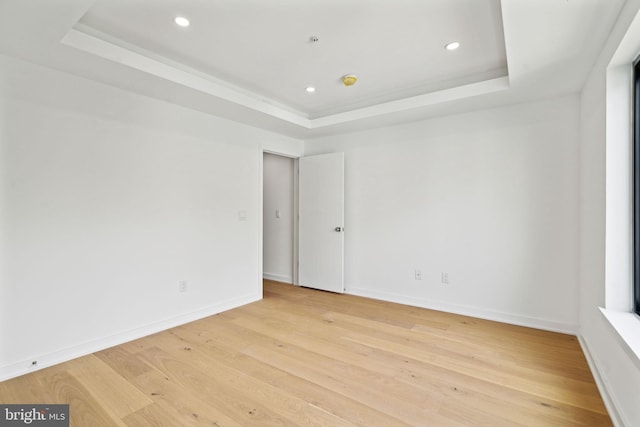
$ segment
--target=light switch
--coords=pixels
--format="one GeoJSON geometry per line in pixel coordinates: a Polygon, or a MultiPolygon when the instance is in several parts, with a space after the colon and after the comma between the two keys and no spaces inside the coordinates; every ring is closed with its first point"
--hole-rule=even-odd
{"type": "Polygon", "coordinates": [[[247,211],[245,210],[239,210],[238,213],[238,220],[241,221],[246,221],[247,219],[247,211]]]}
{"type": "Polygon", "coordinates": [[[278,209],[276,209],[275,213],[275,217],[278,218],[280,218],[280,210],[278,209]]]}

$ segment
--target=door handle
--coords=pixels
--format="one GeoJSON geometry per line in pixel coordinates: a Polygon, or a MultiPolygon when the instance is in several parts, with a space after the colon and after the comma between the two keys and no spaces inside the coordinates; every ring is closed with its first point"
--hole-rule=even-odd
{"type": "Polygon", "coordinates": [[[338,232],[343,232],[344,230],[344,228],[343,227],[339,227],[339,226],[335,228],[335,231],[338,232]]]}

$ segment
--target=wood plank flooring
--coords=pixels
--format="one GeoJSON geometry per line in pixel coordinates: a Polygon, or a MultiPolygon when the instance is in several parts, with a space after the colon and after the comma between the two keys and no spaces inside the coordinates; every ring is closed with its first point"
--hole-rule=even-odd
{"type": "Polygon", "coordinates": [[[481,426],[611,426],[610,421],[576,337],[351,296],[323,292],[265,281],[265,298],[261,301],[33,373],[0,383],[0,403],[70,403],[71,425],[76,427],[107,426],[481,426]]]}

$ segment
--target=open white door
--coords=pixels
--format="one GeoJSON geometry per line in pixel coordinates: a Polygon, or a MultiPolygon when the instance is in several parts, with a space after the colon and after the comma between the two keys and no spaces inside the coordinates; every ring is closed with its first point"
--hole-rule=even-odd
{"type": "Polygon", "coordinates": [[[344,292],[344,277],[343,273],[344,259],[344,153],[327,154],[299,158],[299,256],[298,285],[340,293],[344,292]]]}

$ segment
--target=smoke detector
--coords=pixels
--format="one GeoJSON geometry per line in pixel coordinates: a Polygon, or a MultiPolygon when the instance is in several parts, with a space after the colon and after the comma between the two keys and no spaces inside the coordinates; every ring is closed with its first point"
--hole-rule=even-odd
{"type": "Polygon", "coordinates": [[[346,86],[350,86],[354,85],[357,81],[357,76],[356,76],[352,74],[349,74],[342,77],[342,81],[345,87],[346,86]]]}

